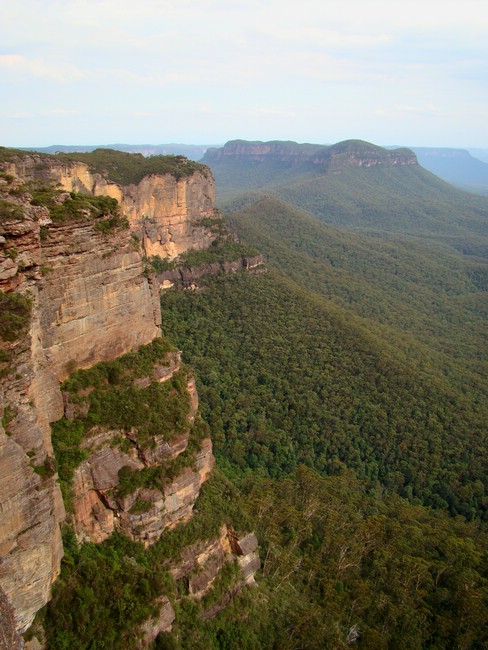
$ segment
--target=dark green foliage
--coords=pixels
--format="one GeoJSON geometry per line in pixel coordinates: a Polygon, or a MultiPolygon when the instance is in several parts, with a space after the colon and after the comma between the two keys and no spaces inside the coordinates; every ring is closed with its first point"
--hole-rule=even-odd
{"type": "Polygon", "coordinates": [[[98,149],[89,153],[59,153],[54,157],[63,161],[79,161],[88,165],[92,171],[99,173],[114,182],[124,185],[139,183],[145,176],[153,174],[169,174],[177,178],[190,176],[197,171],[206,174],[208,170],[203,165],[189,160],[183,156],[157,156],[145,157],[141,154],[132,154],[110,149],[98,149]]]}
{"type": "Polygon", "coordinates": [[[43,463],[39,465],[34,465],[33,468],[36,473],[41,476],[47,478],[53,477],[57,470],[57,464],[54,458],[50,456],[46,456],[46,457],[43,463]]]}
{"type": "MultiPolygon", "coordinates": [[[[244,205],[263,197],[276,197],[298,208],[304,209],[326,223],[350,230],[387,238],[388,233],[399,233],[441,241],[466,254],[488,257],[488,199],[458,190],[416,165],[389,165],[357,166],[341,159],[342,154],[334,156],[332,166],[307,163],[293,164],[271,157],[259,162],[245,156],[227,156],[219,160],[209,162],[218,185],[222,204],[226,209],[239,209],[244,205]]],[[[364,156],[387,156],[391,153],[363,142],[364,156]]],[[[358,145],[350,142],[333,146],[337,149],[342,145],[358,145]]]]}
{"type": "Polygon", "coordinates": [[[58,475],[65,506],[68,511],[72,511],[72,502],[71,483],[75,469],[87,456],[87,451],[79,447],[85,434],[85,428],[83,422],[79,421],[73,421],[64,418],[52,424],[51,433],[51,437],[55,456],[57,463],[58,475]]]}
{"type": "Polygon", "coordinates": [[[102,362],[89,369],[76,371],[69,379],[64,382],[62,388],[73,394],[89,387],[100,388],[108,384],[116,384],[121,382],[129,386],[134,379],[151,375],[155,363],[164,363],[168,353],[175,349],[168,339],[160,337],[155,339],[149,344],[141,347],[136,351],[127,353],[110,362],[102,362]]]}
{"type": "Polygon", "coordinates": [[[345,650],[355,629],[358,633],[355,647],[373,650],[424,648],[482,648],[487,640],[488,612],[483,602],[488,592],[486,533],[476,526],[418,506],[414,506],[395,496],[370,495],[350,471],[326,479],[303,467],[284,480],[273,480],[252,476],[242,483],[239,498],[245,504],[260,543],[263,567],[258,576],[258,588],[241,591],[214,620],[203,622],[199,620],[200,607],[216,602],[233,582],[232,565],[226,567],[216,586],[199,605],[184,600],[177,602],[177,616],[171,637],[163,635],[155,646],[189,650],[195,648],[213,650],[249,648],[345,650]]]}
{"type": "Polygon", "coordinates": [[[228,216],[230,221],[245,240],[259,246],[268,263],[302,286],[325,297],[340,306],[368,320],[368,329],[379,333],[412,360],[418,359],[424,365],[427,358],[434,366],[442,367],[442,373],[461,376],[463,385],[469,372],[469,381],[478,384],[483,383],[488,371],[485,340],[486,299],[485,288],[486,263],[464,257],[447,246],[433,242],[396,235],[385,240],[349,232],[322,223],[311,215],[275,199],[266,199],[228,216]]]}
{"type": "Polygon", "coordinates": [[[89,403],[89,410],[87,415],[83,420],[86,428],[98,425],[128,431],[135,427],[137,434],[138,445],[151,447],[153,436],[162,436],[167,439],[184,431],[187,425],[189,408],[189,399],[186,388],[186,371],[182,370],[164,383],[151,383],[148,387],[140,389],[124,381],[120,383],[102,385],[93,390],[86,399],[89,403]]]}
{"type": "Polygon", "coordinates": [[[270,272],[258,278],[243,274],[209,282],[202,293],[166,292],[162,301],[166,332],[182,346],[197,375],[202,413],[209,424],[217,454],[230,465],[229,472],[263,471],[278,477],[293,471],[299,462],[331,475],[344,465],[353,468],[360,477],[410,497],[469,516],[482,516],[485,511],[486,406],[433,379],[429,366],[422,372],[365,328],[362,321],[270,272]]]}
{"type": "Polygon", "coordinates": [[[148,565],[142,546],[116,534],[106,543],[99,545],[88,543],[78,547],[73,534],[68,530],[64,540],[65,553],[61,575],[53,589],[53,597],[46,609],[44,624],[50,650],[124,650],[137,647],[138,628],[148,618],[157,614],[156,600],[166,589],[169,582],[162,569],[148,565]]]}
{"type": "Polygon", "coordinates": [[[16,412],[14,408],[10,405],[6,405],[3,410],[3,414],[1,419],[1,423],[5,431],[8,433],[7,429],[9,424],[15,416],[16,412]]]}
{"type": "Polygon", "coordinates": [[[105,235],[111,234],[117,231],[124,230],[129,228],[129,222],[126,217],[122,217],[118,214],[113,214],[107,218],[97,221],[95,225],[95,229],[105,235]]]}
{"type": "Polygon", "coordinates": [[[31,299],[18,293],[12,292],[8,293],[0,292],[0,340],[7,342],[12,342],[20,339],[26,334],[29,327],[32,303],[31,299]]]}
{"type": "Polygon", "coordinates": [[[24,150],[2,147],[0,147],[0,162],[9,162],[15,157],[21,157],[29,155],[29,152],[23,151],[24,150]]]}
{"type": "Polygon", "coordinates": [[[155,255],[145,259],[145,261],[150,265],[151,269],[157,273],[162,273],[169,270],[173,270],[176,266],[176,262],[167,258],[162,258],[155,255]]]}
{"type": "Polygon", "coordinates": [[[120,216],[117,200],[108,196],[94,196],[70,191],[68,198],[66,192],[58,190],[51,186],[38,183],[32,183],[27,187],[31,197],[31,204],[47,207],[53,220],[59,222],[75,220],[82,220],[87,218],[102,219],[97,221],[96,228],[103,232],[110,232],[119,229],[129,227],[126,219],[120,216]]]}
{"type": "Polygon", "coordinates": [[[257,255],[257,251],[254,247],[226,239],[216,239],[208,249],[200,250],[189,250],[182,254],[178,259],[178,265],[187,268],[194,268],[208,264],[229,262],[237,260],[243,257],[251,257],[257,255]]]}
{"type": "MultiPolygon", "coordinates": [[[[71,492],[70,487],[74,470],[87,456],[87,451],[80,447],[82,440],[89,435],[95,425],[128,432],[135,436],[140,447],[153,445],[155,436],[173,437],[186,430],[188,426],[189,402],[187,387],[187,370],[183,368],[164,383],[153,381],[143,388],[139,388],[135,382],[143,376],[151,379],[154,365],[167,363],[167,356],[172,348],[166,339],[158,338],[149,344],[109,362],[102,362],[88,370],[79,370],[63,383],[63,389],[70,393],[70,399],[76,404],[87,403],[87,415],[79,415],[74,421],[64,418],[52,424],[52,441],[58,465],[59,477],[66,507],[71,508],[71,492]]],[[[121,483],[120,492],[126,494],[140,485],[163,485],[183,462],[191,463],[191,459],[185,456],[164,467],[134,472],[129,483],[126,476],[121,483]]],[[[113,442],[125,447],[131,443],[121,436],[113,442]]],[[[194,448],[189,445],[188,454],[194,453],[194,448]]]]}
{"type": "MultiPolygon", "coordinates": [[[[161,540],[148,549],[116,533],[101,545],[89,544],[77,545],[73,532],[67,526],[64,536],[64,555],[61,575],[54,586],[53,597],[45,610],[44,621],[49,650],[123,649],[134,650],[138,647],[138,627],[150,616],[157,614],[156,601],[161,595],[174,596],[175,584],[166,573],[169,558],[177,559],[182,549],[200,540],[209,540],[217,536],[223,522],[232,520],[241,532],[250,526],[249,520],[243,514],[237,491],[232,484],[216,471],[203,487],[194,516],[189,522],[167,532],[161,540]]],[[[235,575],[235,568],[230,564],[216,583],[217,592],[207,598],[207,604],[220,597],[235,575]]],[[[144,504],[138,502],[137,507],[142,511],[144,504]]]]}

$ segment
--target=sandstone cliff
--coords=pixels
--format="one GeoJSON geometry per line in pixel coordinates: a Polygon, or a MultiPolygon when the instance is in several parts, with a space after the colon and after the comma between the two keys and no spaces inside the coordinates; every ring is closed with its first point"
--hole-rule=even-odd
{"type": "MultiPolygon", "coordinates": [[[[155,356],[148,369],[146,352],[141,353],[143,372],[132,374],[135,356],[130,357],[125,370],[120,356],[156,341],[156,352],[160,350],[159,279],[148,269],[146,257],[172,259],[186,251],[206,249],[221,231],[220,220],[213,207],[215,190],[210,172],[200,167],[185,166],[185,173],[152,173],[125,185],[83,162],[42,156],[8,154],[0,176],[0,296],[12,297],[5,311],[10,330],[4,337],[4,321],[0,318],[0,511],[0,614],[6,622],[7,637],[17,644],[15,633],[28,629],[37,611],[50,599],[51,585],[58,575],[63,552],[60,525],[66,517],[57,471],[78,540],[100,542],[117,530],[148,547],[162,535],[163,531],[189,519],[197,496],[213,465],[212,445],[197,417],[198,400],[194,379],[181,365],[179,353],[172,350],[155,356]],[[74,392],[60,390],[60,383],[78,369],[87,369],[106,361],[104,380],[74,392]],[[136,412],[133,420],[116,417],[131,408],[136,412]],[[148,414],[162,408],[159,422],[148,414]],[[14,309],[21,305],[21,319],[14,309]]],[[[170,630],[175,611],[162,593],[155,617],[148,619],[140,631],[141,647],[147,647],[161,631],[170,630]]],[[[255,549],[239,560],[243,583],[250,581],[259,563],[255,549]]],[[[263,261],[251,257],[229,265],[230,270],[253,267],[263,261]]],[[[222,567],[221,558],[212,570],[216,576],[222,567]]],[[[224,557],[240,554],[231,549],[224,557]]]]}
{"type": "Polygon", "coordinates": [[[151,173],[134,182],[124,184],[111,180],[109,171],[95,171],[89,164],[75,160],[66,160],[53,156],[31,154],[27,156],[15,157],[6,165],[7,171],[28,178],[52,182],[65,190],[115,198],[118,202],[123,213],[129,220],[131,230],[141,242],[144,254],[148,257],[155,255],[172,258],[189,249],[203,249],[208,247],[215,237],[207,225],[207,220],[214,217],[215,183],[207,168],[195,165],[196,169],[192,173],[178,177],[169,173],[151,173]]]}
{"type": "Polygon", "coordinates": [[[111,358],[151,340],[159,333],[160,316],[157,289],[153,289],[145,276],[141,252],[134,250],[128,229],[107,234],[97,231],[95,221],[81,217],[67,222],[53,222],[47,208],[35,205],[18,177],[4,174],[2,181],[4,211],[0,228],[0,290],[30,297],[32,308],[28,331],[13,343],[3,342],[3,377],[0,388],[0,405],[4,426],[0,427],[0,485],[2,516],[0,520],[0,582],[14,608],[18,629],[23,630],[29,626],[35,613],[49,598],[51,584],[58,574],[62,550],[59,525],[64,517],[63,503],[56,480],[49,424],[63,415],[63,404],[59,383],[73,368],[89,366],[97,360],[111,358]],[[8,202],[14,212],[5,209],[8,202]]]}
{"type": "MultiPolygon", "coordinates": [[[[190,375],[185,378],[179,394],[174,386],[170,386],[165,399],[168,414],[176,400],[185,399],[184,421],[179,432],[177,419],[172,423],[170,436],[160,434],[143,436],[136,425],[127,430],[96,426],[87,432],[80,445],[86,457],[75,470],[72,483],[73,497],[73,520],[75,533],[80,541],[102,542],[117,529],[135,541],[141,541],[147,546],[157,540],[166,529],[188,520],[203,483],[208,477],[213,466],[212,446],[209,437],[198,436],[198,427],[194,426],[198,408],[198,398],[194,380],[190,375]]],[[[131,390],[141,391],[136,398],[142,402],[148,399],[147,389],[153,387],[153,382],[160,384],[168,382],[182,372],[179,353],[171,352],[155,364],[150,375],[131,379],[131,390]]],[[[65,394],[65,413],[69,420],[76,420],[76,413],[89,413],[91,399],[101,399],[100,391],[90,388],[86,404],[79,406],[80,395],[65,394]],[[70,399],[75,399],[78,405],[74,409],[70,399]]]]}

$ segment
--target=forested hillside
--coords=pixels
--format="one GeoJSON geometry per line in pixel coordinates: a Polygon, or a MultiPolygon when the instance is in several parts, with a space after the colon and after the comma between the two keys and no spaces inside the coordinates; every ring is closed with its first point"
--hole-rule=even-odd
{"type": "Polygon", "coordinates": [[[164,332],[183,350],[197,377],[203,416],[210,428],[218,463],[240,491],[241,504],[260,536],[264,565],[258,591],[238,598],[205,632],[193,624],[177,633],[177,647],[252,648],[408,648],[483,648],[488,638],[486,524],[488,500],[487,467],[487,226],[488,204],[481,198],[471,199],[415,166],[399,168],[347,168],[329,177],[283,163],[263,162],[264,175],[258,180],[260,162],[216,162],[216,177],[228,165],[228,183],[221,188],[228,210],[226,218],[244,241],[264,253],[268,273],[215,278],[202,282],[198,292],[169,291],[162,298],[164,332]],[[237,169],[248,191],[236,196],[237,169]],[[279,185],[279,168],[286,166],[287,182],[279,185]]]}

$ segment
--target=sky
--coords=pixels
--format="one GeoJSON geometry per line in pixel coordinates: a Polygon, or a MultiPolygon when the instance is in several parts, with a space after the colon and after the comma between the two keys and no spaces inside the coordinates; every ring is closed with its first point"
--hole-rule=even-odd
{"type": "Polygon", "coordinates": [[[264,140],[294,140],[299,142],[332,143],[355,137],[382,145],[488,148],[488,14],[484,0],[377,0],[19,0],[3,4],[0,28],[0,146],[46,146],[54,144],[164,143],[221,144],[231,139],[264,140]]]}

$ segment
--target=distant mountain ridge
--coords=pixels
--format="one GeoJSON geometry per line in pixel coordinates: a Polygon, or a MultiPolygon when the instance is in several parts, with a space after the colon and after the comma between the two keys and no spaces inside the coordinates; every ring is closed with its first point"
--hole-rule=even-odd
{"type": "MultiPolygon", "coordinates": [[[[46,147],[23,147],[23,149],[43,153],[55,153],[90,152],[96,149],[110,149],[131,153],[139,153],[145,156],[168,155],[183,155],[192,160],[211,163],[238,155],[248,157],[256,162],[271,159],[287,164],[318,166],[324,164],[330,156],[337,155],[338,145],[303,143],[291,141],[271,141],[267,142],[236,139],[223,144],[204,144],[200,145],[177,143],[153,144],[126,144],[122,143],[95,145],[53,145],[46,147]]],[[[416,155],[419,164],[442,179],[463,189],[475,193],[488,194],[488,150],[468,148],[403,147],[391,146],[386,151],[404,152],[408,149],[416,155]]],[[[359,155],[364,153],[364,145],[375,146],[358,140],[349,140],[342,142],[350,149],[357,145],[359,155]]],[[[376,151],[376,159],[384,157],[376,151]]],[[[377,150],[384,151],[380,146],[377,150]]]]}

